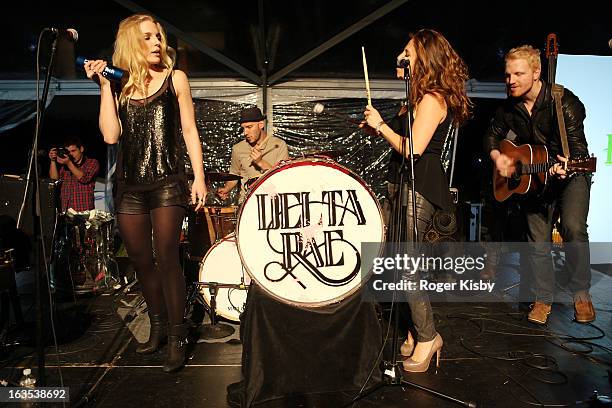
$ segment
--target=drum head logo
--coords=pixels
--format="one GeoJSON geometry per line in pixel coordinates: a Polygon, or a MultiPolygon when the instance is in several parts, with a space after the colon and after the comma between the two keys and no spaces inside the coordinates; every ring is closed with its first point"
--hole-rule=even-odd
{"type": "Polygon", "coordinates": [[[345,168],[330,160],[303,159],[287,163],[267,173],[264,179],[252,189],[242,207],[238,227],[238,247],[244,265],[251,276],[260,286],[280,300],[304,306],[321,306],[341,300],[358,289],[361,284],[361,242],[384,242],[384,228],[380,208],[372,193],[358,177],[345,168]]]}

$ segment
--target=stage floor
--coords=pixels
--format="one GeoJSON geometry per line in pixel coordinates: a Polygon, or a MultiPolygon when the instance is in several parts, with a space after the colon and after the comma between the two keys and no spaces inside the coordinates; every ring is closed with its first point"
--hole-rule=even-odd
{"type": "MultiPolygon", "coordinates": [[[[418,389],[415,384],[431,388],[460,400],[475,402],[480,407],[515,407],[539,405],[572,406],[590,398],[594,391],[612,397],[610,373],[612,366],[612,277],[594,269],[592,295],[597,312],[597,321],[584,325],[573,322],[572,303],[555,303],[547,326],[539,327],[528,323],[513,301],[515,288],[507,289],[519,278],[511,266],[505,266],[498,274],[498,302],[482,304],[434,303],[436,325],[444,340],[441,365],[437,372],[433,364],[426,374],[403,374],[408,383],[401,387],[383,387],[360,401],[355,407],[450,407],[458,405],[418,389]]],[[[200,337],[201,325],[194,328],[194,341],[189,346],[187,366],[179,373],[165,374],[161,369],[165,349],[149,356],[140,356],[134,352],[137,342],[146,340],[148,320],[139,303],[140,295],[135,285],[133,291],[81,297],[76,300],[58,302],[55,323],[59,346],[59,355],[53,345],[46,348],[46,386],[60,386],[60,376],[70,389],[70,406],[122,407],[127,406],[228,407],[226,386],[241,380],[241,345],[238,339],[238,325],[233,336],[218,340],[205,340],[200,337]]],[[[21,328],[12,327],[7,334],[7,343],[0,351],[0,378],[12,384],[18,382],[23,367],[30,367],[37,376],[37,361],[34,347],[35,313],[31,270],[18,273],[18,283],[26,324],[21,328]],[[14,340],[22,344],[11,345],[14,340]]],[[[274,407],[340,407],[355,395],[337,393],[275,401],[259,406],[274,407]]],[[[303,350],[316,358],[318,349],[303,350]]],[[[559,300],[570,299],[560,288],[559,300]]],[[[287,369],[300,370],[287,361],[287,369]]],[[[344,367],[329,367],[341,371],[344,367]]]]}

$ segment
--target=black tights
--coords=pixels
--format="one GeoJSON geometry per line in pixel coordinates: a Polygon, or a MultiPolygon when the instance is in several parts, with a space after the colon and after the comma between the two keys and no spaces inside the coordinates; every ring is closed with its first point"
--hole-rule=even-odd
{"type": "Polygon", "coordinates": [[[184,207],[176,206],[170,206],[152,209],[149,214],[117,214],[119,230],[126,247],[130,260],[134,267],[144,295],[150,314],[161,314],[166,310],[170,324],[182,324],[184,316],[186,289],[184,276],[180,265],[179,250],[180,233],[185,211],[184,207]],[[154,253],[157,266],[154,265],[154,253]]]}

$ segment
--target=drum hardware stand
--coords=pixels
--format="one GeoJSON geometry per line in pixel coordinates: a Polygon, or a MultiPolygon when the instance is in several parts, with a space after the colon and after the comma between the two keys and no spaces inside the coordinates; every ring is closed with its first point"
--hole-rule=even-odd
{"type": "Polygon", "coordinates": [[[233,284],[222,284],[214,282],[208,283],[197,283],[196,286],[208,287],[211,296],[209,316],[210,315],[211,324],[203,324],[202,335],[202,339],[218,339],[230,336],[235,332],[235,329],[231,326],[227,324],[218,322],[216,310],[216,298],[219,288],[234,288],[239,287],[239,285],[233,284]]]}
{"type": "MultiPolygon", "coordinates": [[[[410,180],[412,204],[412,243],[417,243],[418,237],[415,180],[414,169],[415,158],[411,125],[410,86],[410,65],[408,63],[397,67],[404,68],[404,78],[406,93],[406,122],[404,138],[402,140],[400,152],[402,159],[399,171],[400,180],[399,189],[394,207],[395,214],[392,214],[395,224],[392,240],[396,252],[402,239],[402,227],[403,215],[407,213],[408,200],[407,193],[407,188],[404,184],[404,173],[406,144],[408,140],[410,163],[410,180]]],[[[409,385],[413,387],[430,393],[434,395],[467,407],[476,407],[475,403],[468,401],[463,401],[416,383],[407,380],[402,377],[402,371],[397,360],[399,315],[394,292],[390,313],[393,323],[391,354],[391,361],[383,361],[383,378],[381,382],[360,393],[342,407],[347,407],[382,388],[388,386],[402,386],[409,385]]],[[[394,276],[395,282],[398,282],[398,269],[395,268],[394,276]]]]}
{"type": "Polygon", "coordinates": [[[208,207],[210,217],[213,224],[213,228],[215,231],[215,242],[210,244],[211,246],[223,240],[226,237],[222,235],[224,226],[223,221],[226,218],[234,221],[235,224],[236,220],[236,215],[234,212],[233,216],[227,217],[222,214],[221,211],[223,207],[220,206],[208,207]]]}
{"type": "Polygon", "coordinates": [[[125,294],[130,293],[133,287],[138,281],[137,279],[133,279],[132,282],[127,283],[124,287],[123,286],[122,293],[125,294]]]}
{"type": "Polygon", "coordinates": [[[213,228],[215,231],[215,243],[219,242],[223,237],[221,235],[222,222],[221,218],[221,207],[217,206],[212,208],[214,208],[214,215],[211,211],[210,216],[213,223],[213,228]]]}

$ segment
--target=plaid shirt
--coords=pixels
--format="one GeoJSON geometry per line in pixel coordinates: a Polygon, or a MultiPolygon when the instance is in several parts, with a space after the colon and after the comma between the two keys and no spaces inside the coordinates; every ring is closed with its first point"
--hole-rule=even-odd
{"type": "Polygon", "coordinates": [[[76,211],[85,211],[95,209],[94,198],[94,191],[95,183],[99,170],[99,164],[96,159],[86,158],[84,162],[79,166],[77,165],[84,174],[80,179],[77,179],[71,171],[66,166],[62,166],[59,171],[59,178],[62,182],[61,189],[61,197],[62,211],[72,208],[76,211]]]}

